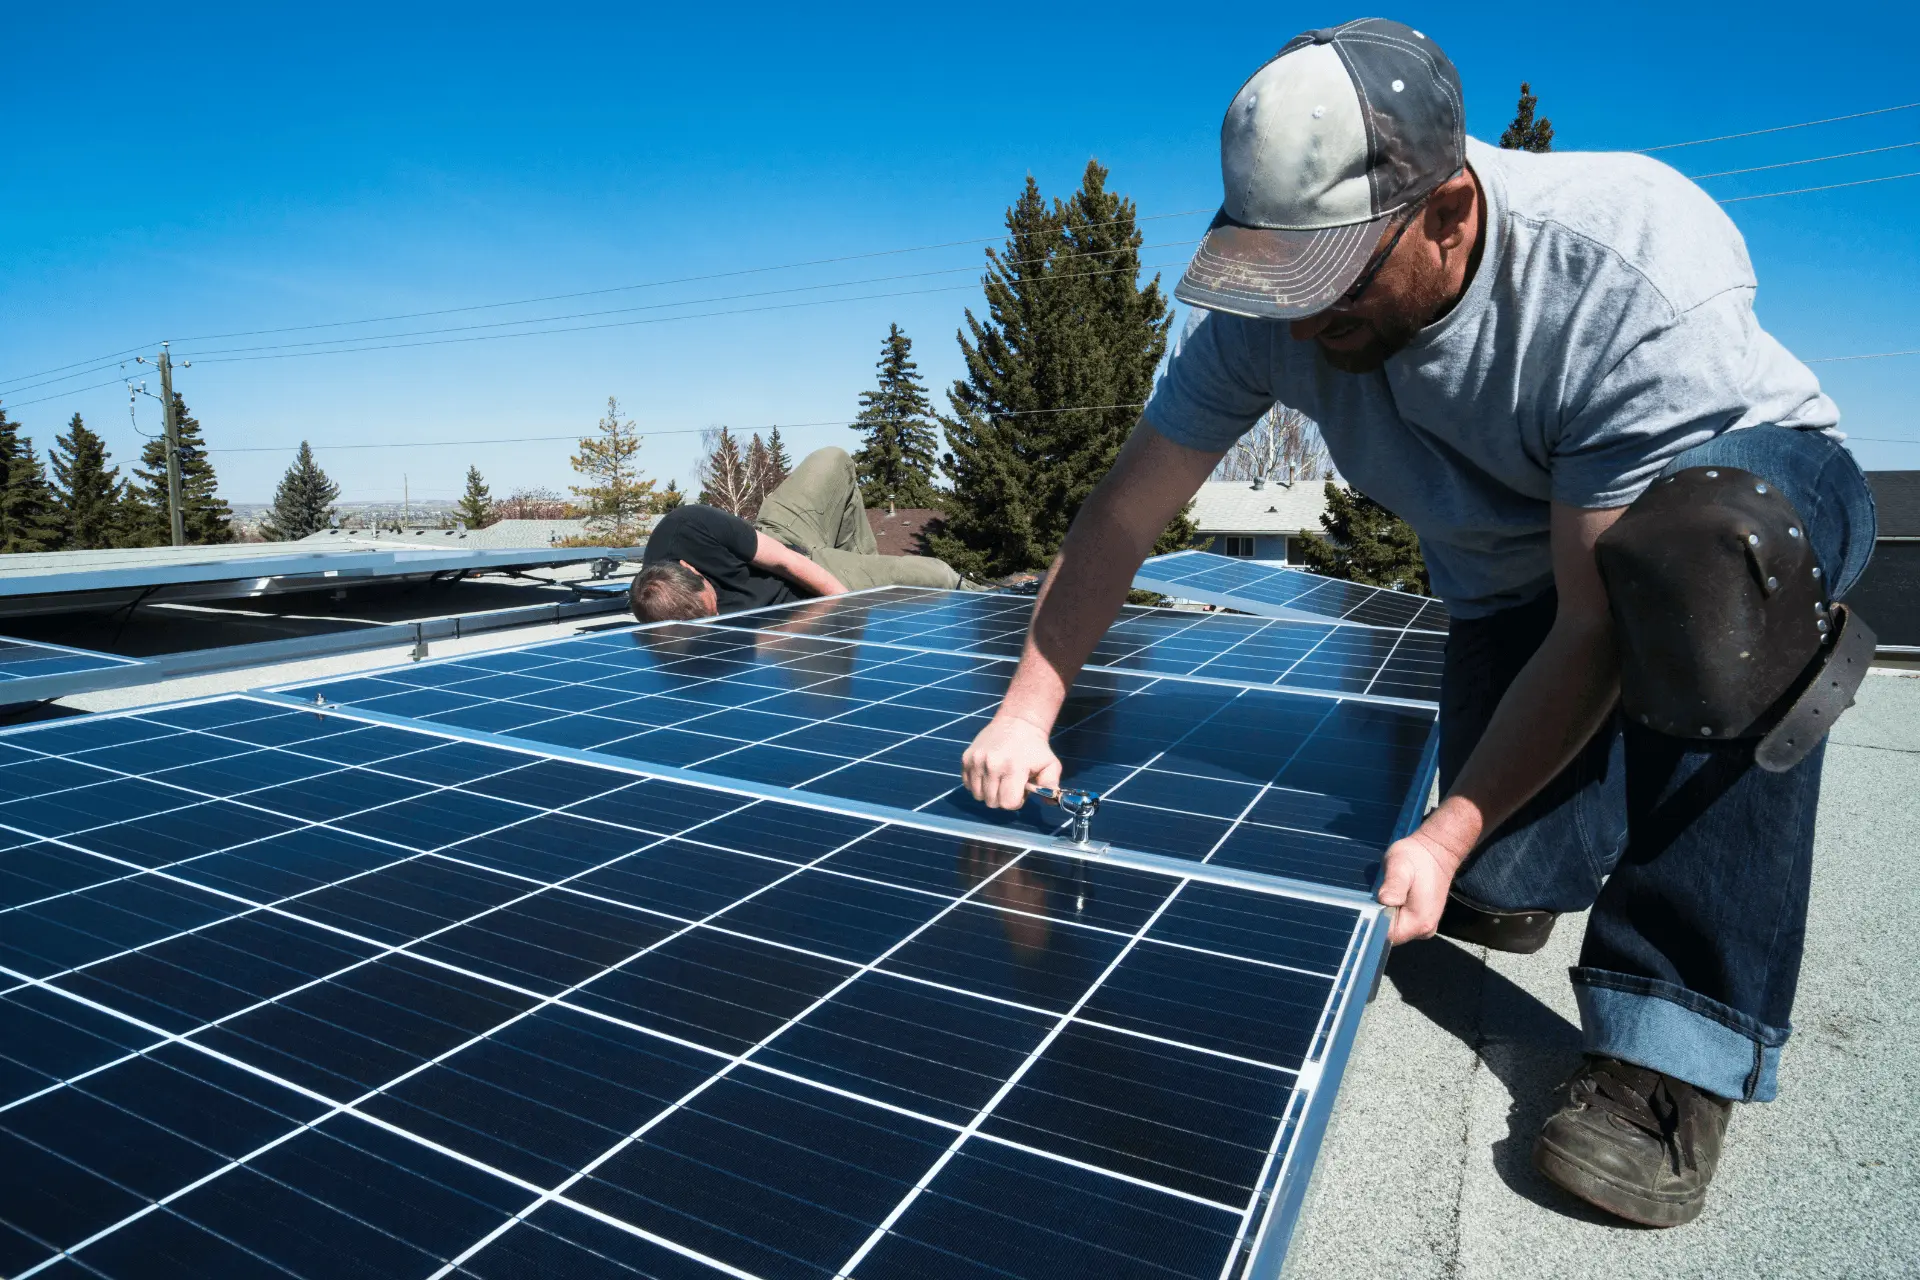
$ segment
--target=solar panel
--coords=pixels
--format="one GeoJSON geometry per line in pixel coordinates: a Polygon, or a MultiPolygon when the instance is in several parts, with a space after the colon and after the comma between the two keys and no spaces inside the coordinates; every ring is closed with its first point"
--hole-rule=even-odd
{"type": "MultiPolygon", "coordinates": [[[[1095,667],[1437,703],[1444,637],[1428,632],[1316,621],[1285,620],[1127,606],[1089,660],[1095,667]]],[[[811,601],[714,619],[715,625],[853,640],[956,653],[1018,658],[1032,611],[1034,599],[1012,595],[960,593],[909,588],[889,588],[819,601],[811,601]]]]}
{"type": "Polygon", "coordinates": [[[1430,598],[1328,578],[1298,569],[1249,561],[1206,552],[1184,551],[1147,559],[1133,580],[1138,588],[1269,617],[1334,619],[1363,625],[1445,633],[1450,622],[1445,604],[1430,598]]]}
{"type": "Polygon", "coordinates": [[[555,547],[489,548],[448,545],[383,546],[367,543],[349,546],[267,543],[211,546],[110,549],[12,554],[0,576],[0,616],[58,613],[77,608],[107,608],[126,602],[220,600],[475,573],[500,572],[626,557],[624,549],[555,547]]]}
{"type": "MultiPolygon", "coordinates": [[[[545,755],[263,698],[234,698],[32,727],[0,736],[0,1015],[0,1272],[12,1276],[260,1275],[1247,1277],[1277,1270],[1384,938],[1383,916],[1359,895],[1286,893],[1252,875],[1061,853],[1013,833],[988,838],[923,815],[882,819],[825,801],[766,797],[545,755]]],[[[593,664],[579,646],[545,652],[555,665],[593,664]]]]}
{"type": "Polygon", "coordinates": [[[8,700],[6,684],[10,682],[139,666],[138,660],[51,644],[0,637],[0,703],[8,700]]]}
{"type": "MultiPolygon", "coordinates": [[[[988,810],[966,794],[959,781],[960,754],[997,705],[1014,669],[1009,660],[711,626],[668,624],[398,668],[360,677],[287,686],[303,699],[611,760],[675,767],[715,778],[1043,835],[1061,829],[1060,811],[1034,800],[1014,815],[988,810]]],[[[1068,785],[1104,793],[1093,835],[1128,849],[1365,893],[1376,883],[1380,856],[1429,757],[1433,707],[1319,695],[1097,669],[1084,673],[1067,701],[1054,738],[1068,785]]]]}

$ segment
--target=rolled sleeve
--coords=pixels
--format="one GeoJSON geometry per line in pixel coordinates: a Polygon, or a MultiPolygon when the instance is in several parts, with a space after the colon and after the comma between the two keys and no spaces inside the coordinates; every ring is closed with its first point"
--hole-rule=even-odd
{"type": "Polygon", "coordinates": [[[1266,342],[1249,331],[1249,321],[1208,311],[1187,331],[1142,414],[1154,431],[1178,445],[1209,452],[1224,452],[1261,418],[1276,400],[1270,386],[1270,362],[1254,356],[1266,351],[1266,342]]]}

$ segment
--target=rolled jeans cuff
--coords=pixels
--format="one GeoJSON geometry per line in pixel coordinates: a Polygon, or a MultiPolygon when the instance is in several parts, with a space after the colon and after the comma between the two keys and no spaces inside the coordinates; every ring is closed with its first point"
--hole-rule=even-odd
{"type": "Polygon", "coordinates": [[[1772,1101],[1777,1095],[1777,1064],[1791,1028],[1772,1028],[1702,995],[1671,983],[1589,967],[1574,967],[1571,976],[1581,1016],[1586,1052],[1611,1057],[1682,1079],[1717,1096],[1751,1102],[1772,1101]]]}

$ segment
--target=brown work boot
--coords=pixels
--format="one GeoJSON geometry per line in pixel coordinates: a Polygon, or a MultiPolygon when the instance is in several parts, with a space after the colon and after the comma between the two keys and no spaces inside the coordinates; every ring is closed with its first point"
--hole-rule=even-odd
{"type": "Polygon", "coordinates": [[[1442,936],[1504,952],[1531,954],[1540,950],[1550,937],[1558,913],[1544,910],[1498,911],[1483,907],[1455,893],[1450,893],[1436,931],[1442,936]]]}
{"type": "Polygon", "coordinates": [[[1562,1107],[1544,1124],[1533,1149],[1534,1166],[1550,1180],[1581,1199],[1618,1216],[1646,1226],[1664,1227],[1684,1224],[1698,1216],[1719,1160],[1732,1103],[1676,1078],[1609,1058],[1590,1056],[1562,1087],[1562,1107]]]}

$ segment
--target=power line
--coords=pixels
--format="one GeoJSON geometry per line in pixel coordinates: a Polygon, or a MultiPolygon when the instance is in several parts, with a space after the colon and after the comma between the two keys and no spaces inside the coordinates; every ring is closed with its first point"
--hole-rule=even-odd
{"type": "MultiPolygon", "coordinates": [[[[994,243],[1004,237],[989,237],[933,243],[907,247],[651,281],[505,301],[341,321],[190,336],[174,339],[176,343],[219,340],[357,326],[504,308],[772,272],[950,248],[994,243]]],[[[90,365],[103,368],[126,355],[136,354],[142,346],[28,374],[0,379],[0,390],[8,385],[90,365]]],[[[1132,217],[1134,223],[1156,221],[1213,212],[1211,207],[1132,217]]],[[[1130,219],[1122,218],[1087,224],[1089,228],[1116,225],[1130,219]]],[[[1082,252],[1072,252],[1055,257],[1083,256],[1082,252]]],[[[33,388],[16,386],[9,389],[19,391],[33,388]]]]}
{"type": "MultiPolygon", "coordinates": [[[[66,375],[70,377],[84,376],[88,372],[93,372],[140,352],[144,348],[130,348],[123,351],[46,370],[36,373],[8,379],[0,379],[0,383],[20,382],[26,379],[37,378],[79,368],[83,366],[98,366],[93,369],[84,369],[79,373],[66,375]]],[[[15,391],[33,389],[32,387],[13,387],[15,391]]],[[[62,378],[54,378],[50,381],[66,380],[62,378]]],[[[47,382],[34,385],[49,385],[47,382]]]]}
{"type": "Polygon", "coordinates": [[[1643,154],[1763,135],[1902,111],[1920,107],[1920,102],[1909,103],[1833,117],[1713,137],[1666,144],[1640,149],[1638,153],[1643,154]]]}
{"type": "Polygon", "coordinates": [[[1768,198],[1833,190],[1915,177],[1920,177],[1920,170],[1847,182],[1721,199],[1716,203],[1725,204],[1768,198]]]}
{"type": "Polygon", "coordinates": [[[75,389],[70,389],[47,396],[15,404],[7,403],[4,407],[11,409],[23,408],[36,404],[80,394],[107,386],[124,385],[124,379],[117,378],[107,382],[75,389]]]}
{"type": "MultiPolygon", "coordinates": [[[[720,317],[907,296],[916,296],[975,289],[977,285],[971,283],[916,290],[901,290],[839,298],[776,304],[582,325],[530,330],[521,333],[473,335],[320,350],[301,350],[270,352],[258,355],[194,356],[195,360],[210,364],[217,363],[284,359],[455,344],[571,333],[666,323],[690,319],[720,317]]],[[[1116,269],[1043,277],[1048,282],[1093,275],[1110,274],[1116,269]]],[[[1140,265],[1136,270],[1154,270],[1185,265],[1184,261],[1140,265]]]]}
{"type": "Polygon", "coordinates": [[[1920,141],[1915,141],[1830,155],[1697,175],[1688,175],[1690,179],[1696,181],[1798,166],[1897,150],[1920,146],[1920,141]]]}
{"type": "MultiPolygon", "coordinates": [[[[379,341],[518,326],[546,325],[564,321],[702,305],[931,277],[980,271],[978,265],[929,271],[718,296],[507,321],[416,330],[404,332],[246,347],[203,350],[196,352],[196,359],[264,351],[289,351],[338,344],[379,341]]],[[[1002,260],[1001,265],[1019,265],[1076,258],[1103,258],[1145,250],[1191,245],[1198,241],[1180,240],[1116,249],[1062,253],[1045,258],[1002,260]]],[[[501,337],[528,336],[524,334],[501,334],[501,337]]],[[[1043,278],[1070,278],[1063,275],[1043,278]]]]}
{"type": "Polygon", "coordinates": [[[1844,362],[1920,355],[1920,349],[1908,350],[1809,359],[1801,362],[1808,364],[1817,363],[1844,362]]]}
{"type": "MultiPolygon", "coordinates": [[[[388,441],[325,445],[325,451],[352,449],[472,446],[498,444],[539,443],[582,440],[584,434],[577,430],[562,435],[441,441],[392,442],[388,441]]],[[[984,413],[980,416],[997,419],[1079,412],[1093,412],[1145,408],[1145,401],[1100,405],[1084,405],[984,413]]],[[[797,430],[860,425],[862,419],[780,423],[727,428],[737,433],[753,433],[776,430],[797,430]]],[[[297,445],[252,446],[205,449],[209,453],[281,453],[297,449],[297,445]]],[[[717,429],[717,425],[708,427],[652,430],[642,429],[637,432],[642,437],[696,434],[717,429]]]]}

